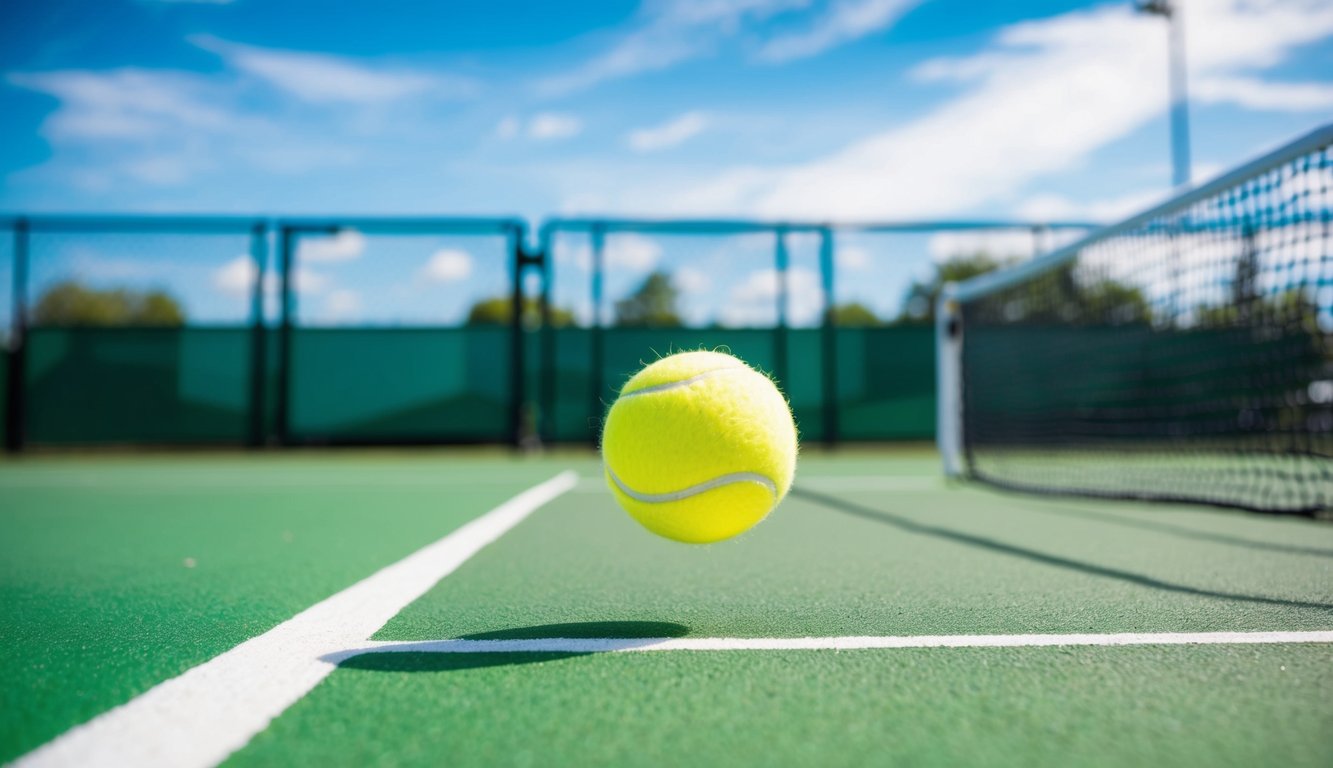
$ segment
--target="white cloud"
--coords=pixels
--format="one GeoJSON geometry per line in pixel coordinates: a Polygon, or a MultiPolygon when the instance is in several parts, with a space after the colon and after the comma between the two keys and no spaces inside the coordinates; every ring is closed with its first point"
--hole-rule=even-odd
{"type": "Polygon", "coordinates": [[[746,21],[762,20],[782,12],[806,6],[810,0],[660,0],[646,3],[633,27],[620,35],[607,50],[569,71],[546,78],[537,84],[539,92],[552,96],[565,94],[597,85],[603,82],[666,69],[686,61],[710,54],[722,40],[734,36],[746,21]]]}
{"type": "MultiPolygon", "coordinates": [[[[241,297],[249,297],[255,280],[256,270],[252,257],[242,253],[212,272],[211,282],[215,290],[225,295],[241,297]]],[[[326,291],[331,285],[330,279],[323,274],[298,265],[293,275],[293,287],[296,292],[309,295],[317,295],[326,291]]],[[[277,275],[271,271],[266,271],[264,283],[264,293],[276,296],[280,289],[280,282],[277,275]]]]}
{"type": "Polygon", "coordinates": [[[327,322],[345,321],[355,319],[360,316],[363,306],[362,298],[358,292],[348,289],[340,289],[330,292],[323,300],[323,320],[327,322]]]}
{"type": "Polygon", "coordinates": [[[858,245],[847,245],[835,248],[835,263],[838,268],[852,270],[864,270],[870,266],[870,252],[865,248],[858,245]]]}
{"type": "Polygon", "coordinates": [[[608,265],[612,267],[637,271],[647,271],[653,269],[659,263],[662,253],[661,245],[649,238],[634,234],[620,234],[606,238],[606,252],[608,265]]]}
{"type": "Polygon", "coordinates": [[[188,39],[199,47],[222,56],[232,67],[258,78],[307,102],[322,104],[336,103],[379,104],[416,96],[430,95],[452,97],[471,95],[476,89],[476,84],[465,78],[406,70],[374,68],[346,58],[325,54],[269,49],[229,42],[207,35],[195,35],[188,39]]]}
{"type": "Polygon", "coordinates": [[[756,57],[762,61],[777,63],[814,56],[828,49],[863,37],[886,28],[922,0],[842,0],[835,3],[803,32],[771,38],[759,50],[756,57]]]}
{"type": "Polygon", "coordinates": [[[216,290],[227,295],[240,296],[248,295],[252,288],[255,278],[256,270],[252,257],[243,254],[236,257],[213,272],[212,283],[216,290]]]}
{"type": "MultiPolygon", "coordinates": [[[[620,233],[607,236],[604,241],[604,269],[620,269],[638,272],[647,272],[656,267],[662,255],[662,248],[654,239],[632,233],[620,233]]],[[[592,254],[590,245],[583,244],[570,249],[556,249],[557,263],[569,264],[582,271],[590,271],[592,264],[592,254]]]]}
{"type": "Polygon", "coordinates": [[[212,104],[220,94],[200,78],[185,73],[148,71],[128,68],[105,71],[66,70],[34,73],[14,72],[7,75],[8,81],[17,86],[57,97],[63,104],[43,125],[43,134],[55,141],[77,139],[112,140],[150,139],[180,132],[214,131],[234,126],[232,115],[212,104]]]}
{"type": "Polygon", "coordinates": [[[707,291],[711,286],[712,281],[708,275],[701,270],[691,267],[683,267],[675,272],[672,276],[672,280],[675,286],[685,293],[701,293],[707,291]]]}
{"type": "Polygon", "coordinates": [[[467,252],[459,249],[445,248],[437,251],[432,255],[422,269],[422,275],[428,280],[435,282],[455,282],[463,280],[471,275],[473,267],[473,257],[467,252]]]}
{"type": "Polygon", "coordinates": [[[352,261],[362,256],[366,246],[366,237],[355,229],[342,229],[330,236],[305,236],[300,239],[297,254],[297,263],[332,263],[352,261]]]}
{"type": "MultiPolygon", "coordinates": [[[[777,270],[769,268],[752,272],[731,290],[728,304],[720,313],[719,320],[722,325],[736,327],[773,324],[777,316],[777,302],[781,286],[777,270]]],[[[817,324],[824,304],[820,278],[815,271],[802,267],[792,267],[787,272],[787,320],[789,325],[800,327],[817,324]]]]}
{"type": "Polygon", "coordinates": [[[1333,109],[1333,83],[1293,83],[1275,82],[1249,77],[1213,77],[1198,81],[1192,89],[1192,95],[1204,103],[1231,103],[1250,110],[1299,112],[1326,111],[1333,109]]]}
{"type": "Polygon", "coordinates": [[[930,236],[927,248],[933,261],[940,262],[953,257],[983,253],[1002,260],[1032,257],[1038,245],[1034,232],[1023,230],[981,230],[977,231],[943,232],[930,236]]]}
{"type": "MultiPolygon", "coordinates": [[[[1147,189],[1133,192],[1107,199],[1077,202],[1059,194],[1039,194],[1028,198],[1015,208],[1016,216],[1034,222],[1051,221],[1087,221],[1108,223],[1126,218],[1163,201],[1171,193],[1164,189],[1147,189]]],[[[1198,173],[1198,178],[1206,178],[1206,174],[1198,173]]]]}
{"type": "Polygon", "coordinates": [[[55,150],[54,158],[40,169],[89,191],[104,193],[126,184],[139,184],[157,187],[186,184],[205,174],[230,167],[238,161],[266,171],[289,173],[350,163],[357,153],[322,131],[314,138],[237,107],[237,89],[223,78],[181,72],[119,69],[104,71],[69,70],[32,73],[12,72],[5,77],[14,85],[54,96],[61,102],[39,129],[55,150]]]}
{"type": "Polygon", "coordinates": [[[637,152],[652,152],[674,147],[694,137],[706,129],[708,122],[706,116],[698,112],[688,112],[658,126],[638,129],[630,132],[627,137],[627,142],[630,148],[637,152]]]}
{"type": "Polygon", "coordinates": [[[543,141],[572,138],[582,132],[583,126],[582,121],[574,115],[547,112],[538,114],[531,119],[528,126],[528,134],[530,138],[543,141]]]}
{"type": "MultiPolygon", "coordinates": [[[[769,217],[869,219],[948,215],[1014,197],[1034,180],[1075,168],[1097,149],[1123,137],[1166,110],[1166,47],[1159,19],[1135,15],[1127,5],[1116,4],[1010,26],[1000,31],[991,47],[973,56],[935,60],[916,69],[919,78],[951,78],[964,86],[961,95],[920,118],[864,138],[831,155],[797,166],[731,168],[659,205],[677,213],[741,212],[769,217]]],[[[1333,34],[1333,5],[1315,0],[1267,3],[1238,0],[1196,0],[1188,4],[1191,70],[1201,80],[1275,65],[1290,50],[1333,34]]]]}

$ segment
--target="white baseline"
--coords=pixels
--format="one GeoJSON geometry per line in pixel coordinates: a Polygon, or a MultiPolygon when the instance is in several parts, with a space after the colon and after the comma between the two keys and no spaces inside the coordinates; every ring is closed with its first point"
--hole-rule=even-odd
{"type": "Polygon", "coordinates": [[[199,768],[216,765],[242,747],[292,704],[302,698],[336,667],[327,658],[338,651],[363,642],[410,603],[541,506],[571,489],[577,483],[577,474],[567,471],[522,493],[443,538],[309,608],[285,622],[79,726],[19,759],[16,766],[119,766],[199,768]]]}

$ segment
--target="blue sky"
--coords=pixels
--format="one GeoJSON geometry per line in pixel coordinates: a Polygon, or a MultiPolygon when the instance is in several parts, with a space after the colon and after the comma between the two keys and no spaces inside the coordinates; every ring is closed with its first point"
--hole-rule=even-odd
{"type": "MultiPolygon", "coordinates": [[[[279,214],[514,214],[534,219],[551,214],[729,215],[843,220],[986,217],[1111,219],[1168,194],[1166,34],[1162,20],[1135,15],[1128,2],[906,0],[648,0],[644,2],[398,2],[48,0],[6,3],[0,13],[1,211],[177,211],[279,214]]],[[[1204,178],[1333,118],[1333,6],[1324,0],[1183,0],[1191,79],[1195,177],[1204,178]]],[[[695,312],[700,321],[739,309],[745,297],[767,296],[762,269],[716,265],[746,262],[737,249],[771,250],[771,245],[726,241],[694,246],[620,237],[613,263],[632,273],[668,261],[700,272],[684,279],[712,304],[695,312]]],[[[891,313],[908,279],[948,250],[973,247],[946,237],[843,243],[847,293],[891,313]]],[[[484,244],[438,243],[403,259],[402,274],[460,292],[445,314],[454,317],[496,277],[484,244]],[[432,259],[453,249],[469,257],[468,266],[429,270],[432,259]]],[[[327,318],[365,318],[390,301],[390,287],[364,296],[374,271],[360,254],[310,265],[308,307],[328,306],[327,318]]],[[[230,243],[204,280],[188,283],[202,316],[223,317],[212,305],[238,275],[230,243]]],[[[144,256],[105,255],[113,274],[183,286],[144,256]]],[[[564,258],[571,303],[577,303],[579,257],[576,244],[564,258]]],[[[997,234],[985,246],[1021,253],[1023,238],[997,234]]],[[[425,301],[407,319],[435,318],[425,301]]],[[[68,255],[50,263],[78,269],[68,255]]]]}

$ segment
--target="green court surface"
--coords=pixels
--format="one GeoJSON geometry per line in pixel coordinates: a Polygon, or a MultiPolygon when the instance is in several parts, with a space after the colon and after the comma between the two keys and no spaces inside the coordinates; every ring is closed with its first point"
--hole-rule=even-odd
{"type": "Polygon", "coordinates": [[[1333,524],[1196,507],[1028,497],[945,483],[930,450],[898,449],[806,455],[792,496],[761,526],[736,540],[698,548],[654,538],[622,513],[602,486],[596,457],[577,452],[518,458],[497,450],[28,458],[0,464],[0,762],[13,759],[270,629],[567,469],[582,478],[411,601],[360,646],[352,642],[336,668],[230,756],[236,764],[660,765],[664,764],[1333,765],[1333,645],[1323,643],[794,650],[765,649],[491,653],[375,652],[375,643],[470,639],[765,638],[1312,631],[1333,629],[1333,524]]]}

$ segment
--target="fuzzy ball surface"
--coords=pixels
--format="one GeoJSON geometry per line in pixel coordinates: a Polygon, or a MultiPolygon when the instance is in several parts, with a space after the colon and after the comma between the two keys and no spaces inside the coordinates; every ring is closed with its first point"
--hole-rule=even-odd
{"type": "Polygon", "coordinates": [[[762,521],[790,490],[796,467],[797,435],[789,405],[772,381],[734,356],[720,352],[696,351],[674,354],[646,366],[625,384],[606,418],[602,440],[602,453],[607,484],[626,512],[651,531],[672,540],[690,543],[709,543],[736,536],[762,521]]]}

